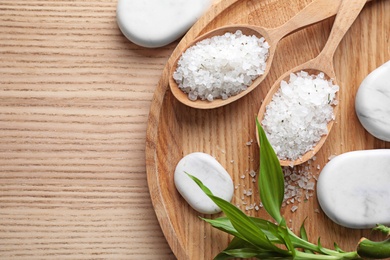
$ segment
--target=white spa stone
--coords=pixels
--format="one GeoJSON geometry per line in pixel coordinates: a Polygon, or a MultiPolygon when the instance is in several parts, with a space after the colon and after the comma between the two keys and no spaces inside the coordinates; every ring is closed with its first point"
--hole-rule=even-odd
{"type": "Polygon", "coordinates": [[[320,205],[327,216],[335,222],[345,227],[361,229],[374,227],[377,224],[390,225],[390,149],[379,149],[375,150],[355,151],[342,154],[333,158],[324,168],[320,174],[317,185],[317,194],[320,205]]]}
{"type": "Polygon", "coordinates": [[[360,122],[367,131],[374,136],[379,139],[390,142],[390,60],[373,71],[362,81],[357,93],[355,103],[355,109],[360,122]]]}
{"type": "Polygon", "coordinates": [[[208,8],[211,4],[212,0],[118,0],[116,14],[118,26],[124,35],[131,41],[136,44],[144,47],[153,48],[164,46],[174,41],[183,35],[200,17],[208,8]]]}
{"type": "Polygon", "coordinates": [[[174,182],[177,189],[182,196],[189,204],[193,208],[200,213],[209,214],[219,213],[221,210],[199,187],[186,173],[190,174],[198,178],[216,196],[230,202],[232,198],[234,190],[233,182],[229,174],[217,160],[209,154],[198,152],[187,155],[181,159],[176,167],[174,175],[174,182]]]}

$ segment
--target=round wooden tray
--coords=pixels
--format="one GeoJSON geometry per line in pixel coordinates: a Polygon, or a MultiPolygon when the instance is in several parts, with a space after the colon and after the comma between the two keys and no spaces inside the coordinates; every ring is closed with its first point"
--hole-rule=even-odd
{"type": "MultiPolygon", "coordinates": [[[[152,103],[148,122],[146,152],[146,159],[148,183],[154,208],[163,232],[177,259],[211,259],[226,247],[231,237],[205,223],[199,219],[200,214],[193,210],[178,193],[173,182],[173,175],[176,164],[185,155],[192,152],[199,151],[211,154],[224,166],[231,175],[236,186],[233,202],[249,215],[270,219],[264,210],[246,209],[248,205],[259,202],[257,184],[252,181],[249,172],[258,170],[259,156],[256,140],[255,117],[266,94],[274,81],[285,71],[316,56],[324,46],[332,26],[333,17],[286,37],[278,46],[270,72],[265,81],[252,92],[243,98],[225,107],[209,110],[197,110],[186,106],[176,101],[168,87],[169,68],[187,42],[201,34],[216,27],[231,24],[251,24],[273,27],[280,25],[310,2],[294,0],[224,0],[210,9],[181,40],[168,62],[156,89],[152,103]],[[247,196],[243,193],[249,189],[253,190],[253,195],[247,196]]],[[[340,85],[340,106],[336,122],[328,139],[311,165],[307,163],[295,169],[307,171],[316,177],[332,155],[336,155],[353,150],[390,148],[390,143],[377,140],[363,129],[355,114],[354,105],[355,94],[362,80],[374,69],[390,59],[390,1],[376,0],[366,4],[362,12],[341,43],[335,55],[334,61],[337,78],[340,85]]],[[[309,240],[316,243],[318,236],[325,247],[333,247],[333,242],[337,242],[344,250],[353,250],[361,236],[374,237],[370,230],[354,230],[341,227],[329,220],[318,205],[315,192],[311,198],[283,206],[283,214],[291,227],[296,233],[305,218],[309,240]],[[295,212],[290,211],[293,205],[299,206],[295,212]]]]}

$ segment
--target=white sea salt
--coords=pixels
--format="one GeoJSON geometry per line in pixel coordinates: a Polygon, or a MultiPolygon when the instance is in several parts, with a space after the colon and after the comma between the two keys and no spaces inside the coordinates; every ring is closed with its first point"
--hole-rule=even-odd
{"type": "Polygon", "coordinates": [[[302,198],[308,200],[313,194],[315,187],[315,178],[310,171],[309,165],[304,167],[284,167],[282,168],[284,176],[284,195],[283,204],[287,205],[291,204],[295,204],[300,202],[302,198]]]}
{"type": "Polygon", "coordinates": [[[253,35],[249,36],[245,35],[239,30],[234,33],[227,33],[223,35],[211,37],[201,41],[186,50],[179,59],[177,68],[173,75],[174,79],[182,91],[188,94],[189,100],[195,100],[199,99],[212,101],[217,98],[226,99],[243,91],[259,76],[264,74],[270,46],[263,37],[259,38],[253,35]]]}
{"type": "Polygon", "coordinates": [[[296,74],[292,73],[288,82],[282,80],[280,88],[274,95],[266,110],[262,124],[269,140],[275,151],[279,159],[285,159],[296,160],[312,149],[322,136],[328,134],[327,125],[329,121],[334,120],[333,109],[333,105],[336,105],[335,97],[340,87],[333,84],[331,80],[326,79],[324,73],[320,73],[317,75],[309,75],[306,71],[302,71],[296,74]]]}

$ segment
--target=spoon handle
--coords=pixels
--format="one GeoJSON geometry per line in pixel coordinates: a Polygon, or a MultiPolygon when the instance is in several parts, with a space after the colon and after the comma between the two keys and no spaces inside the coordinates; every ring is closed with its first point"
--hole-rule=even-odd
{"type": "MultiPolygon", "coordinates": [[[[325,0],[314,0],[294,16],[282,25],[276,28],[270,29],[270,36],[277,42],[281,39],[290,34],[298,30],[310,25],[321,21],[332,16],[339,10],[340,4],[343,0],[331,0],[333,1],[325,0]]],[[[363,0],[364,3],[372,0],[363,0]]]]}
{"type": "Polygon", "coordinates": [[[319,55],[319,59],[324,62],[333,63],[333,57],[336,50],[341,41],[345,35],[356,19],[363,8],[367,0],[342,0],[331,31],[328,40],[325,45],[323,49],[319,55]]]}

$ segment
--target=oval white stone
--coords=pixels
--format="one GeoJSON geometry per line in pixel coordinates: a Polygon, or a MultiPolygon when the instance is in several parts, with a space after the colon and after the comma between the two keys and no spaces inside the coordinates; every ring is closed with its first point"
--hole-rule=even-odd
{"type": "Polygon", "coordinates": [[[138,45],[150,48],[160,47],[169,44],[181,36],[195,23],[211,4],[211,0],[126,0],[118,0],[116,14],[118,26],[122,32],[129,40],[138,45]]]}
{"type": "Polygon", "coordinates": [[[365,129],[371,134],[377,138],[386,141],[390,142],[390,60],[373,71],[363,80],[358,90],[355,101],[355,108],[358,118],[365,129]]]}
{"type": "Polygon", "coordinates": [[[370,228],[378,224],[390,225],[390,149],[380,149],[375,150],[355,151],[342,154],[332,159],[323,169],[319,177],[317,185],[317,194],[320,205],[327,216],[335,222],[343,226],[351,228],[370,228]]]}
{"type": "Polygon", "coordinates": [[[215,158],[208,154],[199,152],[195,152],[187,155],[181,159],[176,167],[174,175],[174,182],[178,191],[189,204],[193,208],[200,213],[209,214],[219,213],[221,210],[199,187],[186,173],[190,174],[198,178],[216,196],[230,202],[234,191],[233,182],[229,174],[215,158]]]}

